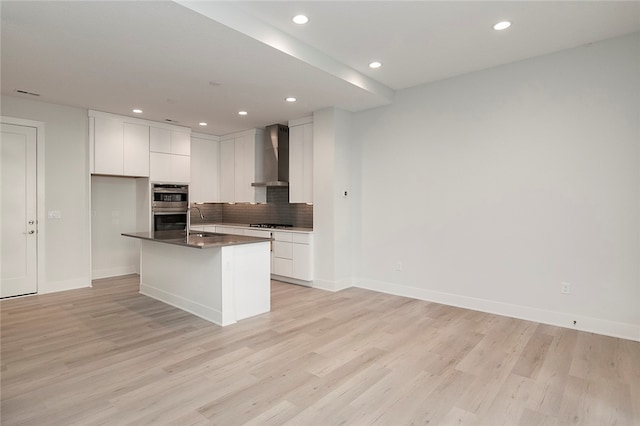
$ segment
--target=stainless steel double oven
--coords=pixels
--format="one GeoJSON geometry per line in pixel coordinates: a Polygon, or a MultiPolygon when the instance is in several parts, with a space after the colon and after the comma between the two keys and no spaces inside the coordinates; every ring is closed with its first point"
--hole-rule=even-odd
{"type": "Polygon", "coordinates": [[[152,192],[153,231],[185,230],[187,225],[187,218],[189,202],[188,199],[188,185],[162,184],[153,184],[152,192]]]}

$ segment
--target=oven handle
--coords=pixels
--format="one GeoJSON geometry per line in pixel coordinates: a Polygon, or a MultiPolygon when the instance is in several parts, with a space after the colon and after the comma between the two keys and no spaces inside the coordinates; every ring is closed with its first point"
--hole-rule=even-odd
{"type": "Polygon", "coordinates": [[[153,214],[156,215],[166,215],[185,214],[186,216],[187,212],[186,210],[178,210],[174,211],[153,211],[153,214]]]}

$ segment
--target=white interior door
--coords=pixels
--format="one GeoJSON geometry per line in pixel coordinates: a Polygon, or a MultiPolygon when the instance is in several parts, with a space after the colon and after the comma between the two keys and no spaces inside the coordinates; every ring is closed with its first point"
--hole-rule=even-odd
{"type": "Polygon", "coordinates": [[[36,169],[36,128],[2,123],[0,140],[1,150],[1,167],[0,171],[1,181],[1,221],[0,234],[1,238],[0,289],[0,297],[6,297],[33,293],[37,292],[37,248],[36,169]]]}

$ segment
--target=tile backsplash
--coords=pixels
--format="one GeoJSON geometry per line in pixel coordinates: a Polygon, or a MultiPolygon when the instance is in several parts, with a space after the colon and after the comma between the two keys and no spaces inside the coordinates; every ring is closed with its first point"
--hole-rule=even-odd
{"type": "MultiPolygon", "coordinates": [[[[313,228],[313,205],[288,203],[288,188],[284,187],[267,188],[267,204],[253,204],[241,203],[237,204],[219,203],[209,203],[196,205],[203,213],[205,222],[230,223],[268,223],[292,225],[296,227],[313,228]]],[[[195,224],[203,222],[197,210],[192,207],[191,214],[191,222],[195,224]]]]}

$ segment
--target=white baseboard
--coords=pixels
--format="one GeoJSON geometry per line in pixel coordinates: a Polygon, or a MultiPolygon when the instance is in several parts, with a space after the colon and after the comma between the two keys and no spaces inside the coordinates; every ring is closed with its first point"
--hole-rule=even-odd
{"type": "Polygon", "coordinates": [[[346,279],[334,281],[323,280],[317,279],[312,280],[312,287],[315,288],[324,290],[334,292],[340,291],[354,286],[352,281],[350,279],[346,279]]]}
{"type": "Polygon", "coordinates": [[[76,289],[82,288],[91,287],[91,278],[81,278],[77,279],[58,281],[49,281],[38,285],[38,294],[44,294],[76,289]]]}
{"type": "Polygon", "coordinates": [[[218,310],[207,307],[191,300],[186,299],[180,296],[146,285],[141,282],[139,292],[144,295],[155,299],[190,313],[221,326],[225,326],[236,322],[235,321],[224,324],[222,321],[222,312],[218,310]]]}
{"type": "Polygon", "coordinates": [[[288,277],[286,277],[274,274],[271,274],[271,279],[273,280],[290,283],[308,287],[311,287],[313,282],[311,281],[306,281],[288,277]]]}
{"type": "Polygon", "coordinates": [[[92,270],[92,279],[98,279],[114,277],[139,273],[139,265],[129,265],[125,266],[121,266],[109,268],[97,269],[92,270]]]}
{"type": "Polygon", "coordinates": [[[374,280],[359,279],[355,281],[354,286],[365,289],[432,302],[474,310],[499,315],[594,333],[636,341],[640,341],[640,325],[623,323],[566,313],[504,303],[485,299],[481,299],[434,291],[374,280]]]}

